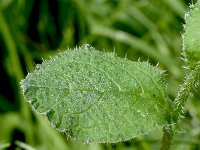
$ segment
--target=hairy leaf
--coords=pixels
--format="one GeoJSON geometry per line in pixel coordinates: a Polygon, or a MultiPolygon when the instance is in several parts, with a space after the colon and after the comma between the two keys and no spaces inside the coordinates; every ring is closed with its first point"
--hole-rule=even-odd
{"type": "Polygon", "coordinates": [[[133,62],[126,59],[119,58],[112,53],[100,52],[87,45],[85,45],[77,49],[62,52],[53,58],[38,65],[33,73],[29,73],[21,83],[23,93],[26,99],[32,106],[38,112],[46,115],[51,125],[60,131],[65,133],[75,139],[77,139],[86,143],[91,142],[99,143],[104,142],[116,142],[130,139],[140,135],[148,133],[157,127],[166,124],[166,114],[168,110],[168,99],[166,95],[166,87],[162,79],[162,73],[155,67],[150,65],[146,62],[133,62]]]}
{"type": "Polygon", "coordinates": [[[185,28],[185,32],[183,36],[183,48],[186,60],[187,61],[189,66],[193,68],[194,67],[198,64],[199,64],[200,56],[200,1],[198,1],[195,5],[191,5],[190,8],[191,8],[189,12],[185,14],[185,19],[186,23],[185,28]]]}

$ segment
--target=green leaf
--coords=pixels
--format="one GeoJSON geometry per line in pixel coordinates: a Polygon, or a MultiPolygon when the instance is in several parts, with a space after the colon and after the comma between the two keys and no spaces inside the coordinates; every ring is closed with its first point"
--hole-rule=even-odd
{"type": "Polygon", "coordinates": [[[200,1],[198,1],[195,5],[191,5],[190,7],[190,11],[189,12],[185,14],[185,22],[186,20],[185,28],[185,32],[183,35],[183,49],[186,61],[187,61],[189,66],[193,68],[194,67],[198,64],[199,64],[200,56],[200,1]]]}
{"type": "Polygon", "coordinates": [[[60,131],[65,133],[73,138],[86,143],[96,142],[94,143],[110,142],[115,143],[115,142],[127,140],[147,133],[158,127],[166,124],[166,115],[168,111],[168,99],[166,95],[166,86],[163,80],[163,73],[155,67],[146,62],[134,62],[118,57],[113,53],[100,52],[96,50],[88,45],[85,45],[79,48],[62,52],[53,58],[38,65],[33,73],[29,73],[24,80],[22,80],[21,85],[25,98],[32,106],[38,112],[46,115],[51,125],[60,131]]]}

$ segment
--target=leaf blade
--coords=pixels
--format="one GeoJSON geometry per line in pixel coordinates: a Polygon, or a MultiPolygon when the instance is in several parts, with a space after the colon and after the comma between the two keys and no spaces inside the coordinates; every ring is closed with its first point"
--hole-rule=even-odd
{"type": "Polygon", "coordinates": [[[95,142],[100,143],[105,142],[109,142],[113,143],[130,139],[140,135],[148,133],[156,127],[164,125],[166,122],[165,116],[168,108],[166,86],[163,81],[161,73],[157,68],[150,65],[146,62],[134,62],[117,57],[112,53],[108,53],[100,52],[89,46],[85,45],[75,50],[70,50],[59,54],[50,60],[43,62],[34,72],[29,74],[21,83],[22,89],[25,97],[28,102],[32,104],[33,108],[37,111],[46,115],[52,126],[72,137],[85,142],[95,142]]]}
{"type": "Polygon", "coordinates": [[[200,31],[199,33],[200,23],[199,19],[200,17],[200,1],[198,0],[194,6],[193,3],[190,7],[190,11],[189,12],[185,14],[185,21],[186,23],[184,27],[184,31],[185,31],[182,38],[183,38],[183,51],[185,59],[189,66],[189,67],[193,68],[197,65],[199,64],[200,52],[200,46],[199,42],[200,38],[200,31]]]}

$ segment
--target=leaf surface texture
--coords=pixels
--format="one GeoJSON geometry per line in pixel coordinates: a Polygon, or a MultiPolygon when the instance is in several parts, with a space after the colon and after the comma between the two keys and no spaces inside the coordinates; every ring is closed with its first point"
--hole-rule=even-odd
{"type": "Polygon", "coordinates": [[[23,93],[26,99],[36,111],[46,115],[51,125],[60,131],[65,133],[73,138],[86,143],[96,143],[109,142],[113,143],[130,139],[147,133],[159,126],[163,126],[166,122],[166,115],[168,107],[168,102],[166,94],[166,86],[163,80],[163,75],[161,71],[147,62],[133,62],[123,58],[118,57],[113,53],[101,52],[88,45],[85,45],[74,50],[65,51],[60,53],[53,58],[44,62],[40,65],[37,66],[34,72],[28,74],[25,79],[21,82],[23,93]]]}

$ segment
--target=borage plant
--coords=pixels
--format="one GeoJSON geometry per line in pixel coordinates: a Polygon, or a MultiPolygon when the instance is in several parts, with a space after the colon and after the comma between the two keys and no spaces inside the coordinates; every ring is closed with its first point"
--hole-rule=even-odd
{"type": "Polygon", "coordinates": [[[167,87],[164,81],[164,73],[157,67],[151,65],[147,62],[135,62],[122,58],[117,57],[114,53],[99,52],[87,44],[73,50],[69,50],[60,53],[52,59],[45,61],[40,65],[37,65],[35,71],[28,74],[21,84],[22,90],[25,98],[32,106],[36,111],[46,116],[53,127],[73,138],[86,143],[114,143],[127,140],[147,133],[161,126],[164,132],[161,149],[165,149],[169,148],[173,133],[172,126],[178,124],[184,110],[185,103],[189,97],[198,97],[200,90],[200,67],[199,63],[200,53],[200,9],[200,1],[198,1],[185,16],[186,19],[185,32],[183,36],[183,49],[184,59],[187,64],[186,68],[190,69],[190,74],[185,77],[185,81],[182,86],[174,101],[170,100],[167,94],[167,87]]]}

